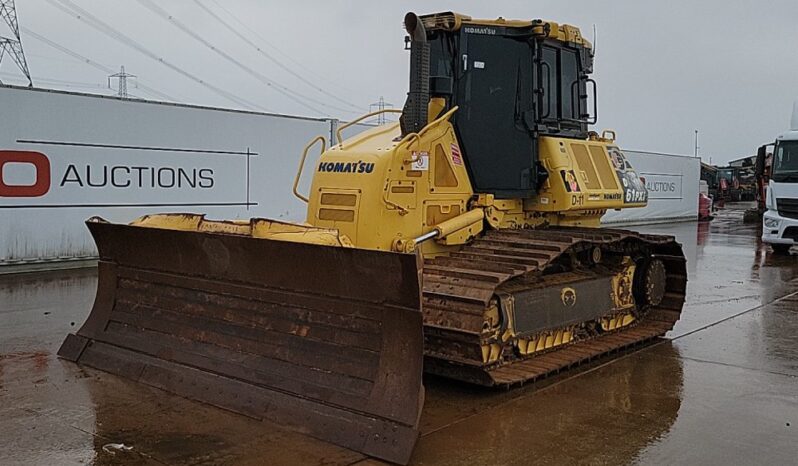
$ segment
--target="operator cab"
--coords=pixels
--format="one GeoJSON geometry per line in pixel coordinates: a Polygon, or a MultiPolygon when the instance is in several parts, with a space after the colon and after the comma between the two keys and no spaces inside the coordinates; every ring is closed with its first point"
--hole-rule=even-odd
{"type": "MultiPolygon", "coordinates": [[[[766,210],[763,216],[763,231],[762,238],[763,242],[770,244],[777,253],[788,253],[791,246],[798,243],[798,100],[793,106],[793,113],[790,130],[778,137],[775,143],[771,165],[771,170],[766,195],[766,210]]],[[[760,152],[765,152],[765,145],[760,152]]]]}
{"type": "MultiPolygon", "coordinates": [[[[794,139],[780,138],[775,145],[772,165],[771,184],[773,209],[781,218],[781,226],[788,224],[781,237],[798,241],[798,138],[794,139]]],[[[771,226],[779,224],[771,221],[771,226]]]]}
{"type": "Polygon", "coordinates": [[[777,182],[782,183],[798,183],[798,140],[779,140],[776,144],[774,152],[774,157],[772,169],[772,179],[777,182]]]}
{"type": "MultiPolygon", "coordinates": [[[[584,139],[588,137],[588,126],[596,122],[595,83],[589,76],[592,71],[592,48],[575,27],[544,21],[475,20],[455,13],[421,16],[429,45],[429,96],[446,99],[446,108],[459,107],[452,120],[475,192],[493,194],[498,198],[529,198],[534,196],[547,176],[547,172],[538,162],[538,137],[546,135],[584,139]]],[[[411,82],[414,74],[420,79],[425,78],[411,69],[411,82]]]]}

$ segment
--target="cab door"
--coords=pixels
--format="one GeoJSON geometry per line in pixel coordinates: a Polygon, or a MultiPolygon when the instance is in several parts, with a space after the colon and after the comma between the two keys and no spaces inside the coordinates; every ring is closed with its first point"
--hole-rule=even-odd
{"type": "Polygon", "coordinates": [[[475,191],[479,193],[491,193],[500,198],[521,198],[534,196],[536,189],[536,139],[528,124],[534,121],[532,74],[532,51],[528,38],[503,36],[498,33],[484,33],[500,29],[479,28],[482,33],[462,33],[458,67],[461,74],[457,80],[452,103],[460,107],[454,116],[455,125],[475,191]]]}

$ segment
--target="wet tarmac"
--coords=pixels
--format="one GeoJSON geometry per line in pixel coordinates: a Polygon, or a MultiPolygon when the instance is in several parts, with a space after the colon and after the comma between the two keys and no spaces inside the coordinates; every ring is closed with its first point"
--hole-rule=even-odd
{"type": "MultiPolygon", "coordinates": [[[[676,235],[685,248],[689,266],[688,299],[682,318],[667,338],[655,344],[538,384],[507,391],[480,389],[430,377],[426,379],[427,399],[422,420],[422,433],[411,462],[416,465],[479,464],[794,464],[798,455],[798,256],[774,256],[759,242],[756,225],[742,224],[742,210],[729,208],[711,222],[646,226],[641,231],[676,235]]],[[[91,269],[57,272],[0,276],[0,465],[13,464],[192,464],[294,464],[354,465],[378,464],[362,455],[265,423],[197,403],[55,358],[55,353],[65,335],[82,324],[93,302],[97,274],[91,269]]]]}

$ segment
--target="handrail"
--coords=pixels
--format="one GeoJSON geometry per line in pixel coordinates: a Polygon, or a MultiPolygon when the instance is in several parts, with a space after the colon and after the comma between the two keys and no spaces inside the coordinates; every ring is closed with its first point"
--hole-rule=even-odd
{"type": "Polygon", "coordinates": [[[459,106],[455,106],[449,110],[445,113],[424,127],[418,134],[420,136],[426,133],[427,131],[440,124],[441,122],[446,121],[459,109],[459,106]]]}
{"type": "Polygon", "coordinates": [[[593,114],[587,121],[587,125],[592,125],[596,124],[598,120],[597,107],[597,86],[596,81],[589,77],[586,81],[587,84],[591,84],[593,92],[592,91],[593,103],[593,114]]]}
{"type": "Polygon", "coordinates": [[[342,134],[343,130],[360,122],[368,118],[384,113],[402,113],[402,110],[398,109],[383,109],[377,111],[368,113],[354,120],[349,122],[344,125],[338,127],[336,131],[337,142],[339,146],[343,147],[343,139],[342,134]]]}
{"type": "Polygon", "coordinates": [[[604,129],[601,136],[603,140],[604,139],[610,140],[614,142],[617,137],[616,131],[613,129],[604,129]]]}
{"type": "Polygon", "coordinates": [[[394,153],[401,147],[406,144],[409,145],[411,140],[419,140],[428,131],[442,123],[443,121],[447,121],[460,107],[456,106],[451,109],[427,125],[420,131],[417,133],[409,133],[399,141],[393,150],[394,153]]]}
{"type": "Polygon", "coordinates": [[[388,189],[383,190],[383,191],[382,199],[384,203],[388,205],[397,209],[400,215],[406,215],[410,211],[401,205],[394,202],[388,199],[388,189]]]}
{"type": "MultiPolygon", "coordinates": [[[[419,141],[421,137],[419,133],[408,133],[395,147],[391,157],[393,157],[396,152],[398,148],[405,144],[409,145],[413,142],[419,141]]],[[[410,162],[403,160],[403,163],[412,163],[416,161],[411,157],[410,162]]]]}
{"type": "Polygon", "coordinates": [[[306,203],[309,203],[309,198],[303,195],[298,192],[298,187],[299,183],[304,167],[308,151],[317,143],[315,142],[321,141],[322,145],[321,153],[324,153],[326,150],[326,138],[320,135],[315,138],[305,146],[294,182],[293,187],[293,194],[298,198],[306,203]]]}

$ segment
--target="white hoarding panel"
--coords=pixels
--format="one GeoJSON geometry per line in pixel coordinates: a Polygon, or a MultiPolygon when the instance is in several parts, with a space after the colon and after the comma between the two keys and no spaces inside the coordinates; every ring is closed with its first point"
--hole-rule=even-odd
{"type": "Polygon", "coordinates": [[[624,154],[645,183],[648,193],[648,205],[643,208],[630,208],[619,211],[609,211],[602,219],[602,224],[642,223],[695,220],[698,214],[698,197],[700,170],[700,159],[692,157],[636,151],[624,150],[624,154]]]}
{"type": "MultiPolygon", "coordinates": [[[[306,205],[290,194],[302,147],[316,135],[330,136],[329,121],[136,101],[0,86],[0,264],[96,256],[95,248],[83,221],[94,215],[125,223],[149,212],[202,212],[213,218],[247,218],[255,216],[304,221],[306,205]]],[[[313,168],[307,166],[301,189],[307,191],[313,168]]],[[[315,152],[307,164],[317,160],[315,152]]]]}

